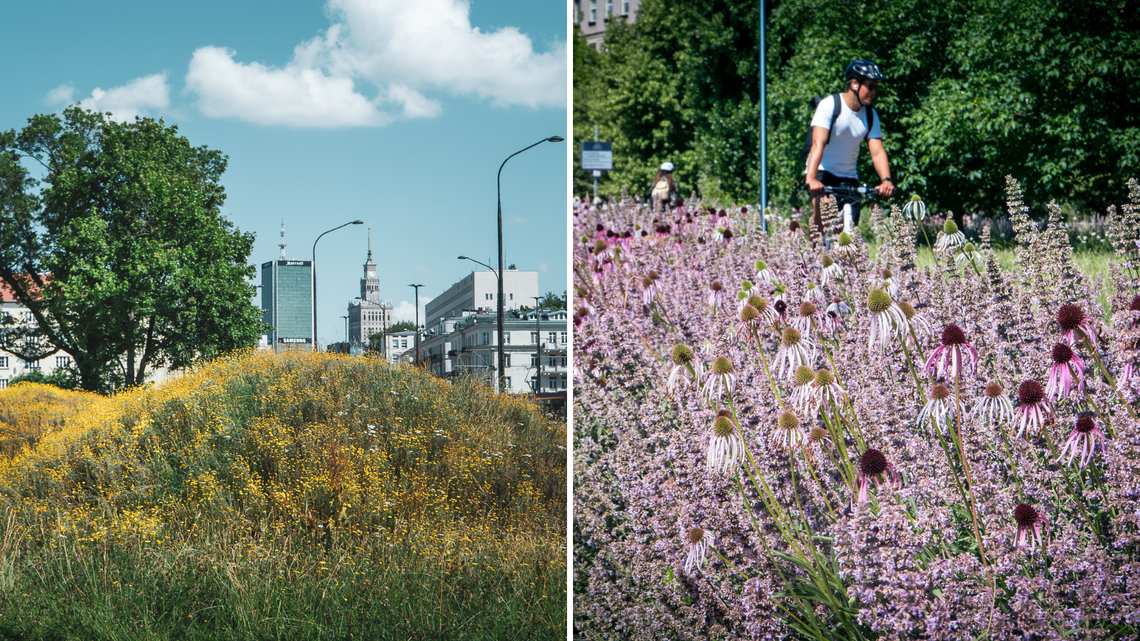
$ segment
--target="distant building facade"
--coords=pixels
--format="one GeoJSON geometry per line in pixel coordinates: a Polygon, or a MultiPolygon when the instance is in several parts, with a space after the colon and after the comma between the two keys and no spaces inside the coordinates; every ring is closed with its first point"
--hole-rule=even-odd
{"type": "MultiPolygon", "coordinates": [[[[0,348],[0,389],[5,389],[13,378],[36,371],[48,376],[58,367],[68,367],[71,363],[71,359],[68,355],[58,352],[54,355],[33,361],[26,361],[0,348]]],[[[0,316],[6,319],[12,319],[21,324],[31,324],[35,322],[31,311],[17,300],[14,293],[4,284],[0,282],[0,316]]]]}
{"type": "Polygon", "coordinates": [[[348,304],[348,341],[350,345],[367,347],[371,336],[385,331],[392,323],[392,303],[389,299],[382,301],[379,296],[380,282],[376,272],[376,265],[372,258],[371,232],[369,226],[368,255],[363,267],[363,276],[360,281],[360,296],[348,304]]]}
{"type": "Polygon", "coordinates": [[[589,45],[601,50],[607,25],[614,19],[623,19],[629,22],[634,22],[639,5],[639,0],[575,0],[576,21],[581,32],[589,45]]]}
{"type": "Polygon", "coordinates": [[[313,310],[312,261],[293,260],[286,258],[284,237],[284,231],[282,227],[279,259],[261,264],[263,322],[270,326],[267,336],[268,347],[276,349],[306,347],[310,349],[313,345],[313,310]]]}
{"type": "MultiPolygon", "coordinates": [[[[461,316],[465,310],[481,310],[493,312],[497,310],[497,278],[494,271],[474,271],[425,305],[425,328],[442,319],[461,316]]],[[[539,296],[538,275],[537,271],[519,271],[512,266],[504,271],[504,310],[517,310],[524,306],[533,306],[535,302],[533,297],[539,296]]]]}
{"type": "Polygon", "coordinates": [[[381,348],[384,359],[389,363],[395,365],[402,362],[410,363],[414,363],[415,331],[404,331],[385,334],[381,348]]]}
{"type": "MultiPolygon", "coordinates": [[[[558,392],[567,390],[568,348],[567,313],[563,311],[511,312],[504,318],[505,380],[507,391],[514,393],[558,392]],[[543,382],[538,389],[539,371],[543,382]]],[[[495,386],[498,357],[497,314],[488,311],[467,309],[452,317],[439,318],[425,327],[427,333],[421,341],[421,356],[427,368],[438,376],[453,376],[466,372],[495,386]]]]}

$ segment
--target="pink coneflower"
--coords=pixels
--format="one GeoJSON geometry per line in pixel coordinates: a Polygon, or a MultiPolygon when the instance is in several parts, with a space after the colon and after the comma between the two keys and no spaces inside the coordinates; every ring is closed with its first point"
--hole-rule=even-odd
{"type": "Polygon", "coordinates": [[[1049,371],[1049,378],[1046,388],[1046,395],[1053,399],[1067,398],[1073,393],[1079,394],[1083,393],[1085,366],[1083,362],[1070,346],[1064,343],[1058,343],[1053,346],[1052,354],[1053,364],[1049,371]],[[1076,379],[1076,384],[1074,387],[1074,374],[1076,379]]]}
{"type": "Polygon", "coordinates": [[[804,335],[810,337],[811,335],[813,326],[820,326],[824,320],[824,315],[816,304],[810,301],[805,301],[799,305],[797,312],[790,320],[789,325],[800,331],[804,335]]]}
{"type": "MultiPolygon", "coordinates": [[[[907,302],[900,300],[897,304],[907,320],[909,326],[917,336],[926,336],[932,332],[932,328],[930,322],[911,305],[907,302]]],[[[907,336],[910,345],[914,343],[913,339],[907,331],[907,336]]]]}
{"type": "Polygon", "coordinates": [[[955,412],[955,405],[950,402],[951,392],[945,384],[937,383],[931,389],[928,401],[918,415],[917,420],[920,425],[930,420],[939,428],[944,431],[947,427],[949,416],[955,412]]]}
{"type": "Polygon", "coordinates": [[[825,254],[821,260],[822,269],[820,283],[821,286],[825,286],[832,282],[841,281],[844,276],[844,272],[840,264],[835,261],[831,256],[825,254]]]}
{"type": "Polygon", "coordinates": [[[803,238],[803,232],[800,223],[795,220],[790,221],[787,229],[784,233],[785,237],[790,240],[794,240],[797,238],[803,238]]]}
{"type": "Polygon", "coordinates": [[[815,377],[815,371],[809,365],[800,365],[795,371],[793,378],[793,388],[789,398],[792,405],[797,411],[806,416],[811,414],[810,409],[812,405],[810,400],[811,385],[815,377]]]}
{"type": "Polygon", "coordinates": [[[824,367],[815,372],[810,393],[810,401],[813,406],[813,414],[823,409],[825,414],[834,406],[838,406],[846,401],[848,397],[845,391],[838,383],[833,373],[824,367]]]}
{"type": "Polygon", "coordinates": [[[714,311],[725,304],[726,296],[722,283],[718,280],[711,282],[710,288],[710,292],[707,299],[708,305],[712,307],[714,311]]]}
{"type": "Polygon", "coordinates": [[[1014,410],[1011,402],[1000,383],[992,381],[986,385],[982,396],[978,398],[972,410],[970,415],[981,417],[987,423],[993,425],[1003,425],[1012,422],[1014,415],[1014,410]]]}
{"type": "Polygon", "coordinates": [[[710,372],[703,388],[703,394],[712,404],[718,404],[724,393],[733,394],[737,378],[731,361],[727,357],[719,356],[713,360],[710,372]]]}
{"type": "Polygon", "coordinates": [[[754,265],[756,270],[756,277],[758,281],[763,282],[774,287],[780,284],[768,267],[767,263],[762,260],[756,260],[754,265]]]}
{"type": "Polygon", "coordinates": [[[694,567],[699,570],[703,566],[708,549],[713,543],[713,535],[710,531],[697,527],[689,529],[685,536],[687,542],[688,552],[684,570],[689,575],[694,567]]]}
{"type": "Polygon", "coordinates": [[[673,348],[671,358],[674,365],[669,375],[666,387],[667,392],[670,396],[682,387],[687,387],[690,382],[699,381],[703,376],[703,365],[700,359],[696,358],[691,348],[684,344],[678,343],[673,348]]]}
{"type": "Polygon", "coordinates": [[[742,455],[744,443],[730,412],[726,410],[719,410],[712,424],[712,432],[710,436],[707,460],[707,471],[718,474],[726,473],[734,469],[742,455]]]}
{"type": "Polygon", "coordinates": [[[777,321],[778,315],[774,308],[761,296],[754,294],[748,297],[744,302],[756,309],[760,316],[760,323],[766,325],[772,325],[777,321]]]}
{"type": "MultiPolygon", "coordinates": [[[[773,305],[774,312],[775,312],[779,321],[786,323],[787,319],[787,303],[781,297],[777,297],[773,305]]],[[[782,296],[782,293],[781,293],[777,296],[782,296]]]]}
{"type": "Polygon", "coordinates": [[[814,282],[808,282],[805,291],[805,297],[810,300],[820,305],[824,304],[826,301],[826,297],[821,287],[817,287],[814,282]]]}
{"type": "Polygon", "coordinates": [[[1039,432],[1043,427],[1049,417],[1053,415],[1051,405],[1045,391],[1037,381],[1031,379],[1020,383],[1018,390],[1018,398],[1019,404],[1016,411],[1019,421],[1018,437],[1022,435],[1028,428],[1039,432]]]}
{"type": "Polygon", "coordinates": [[[791,378],[798,367],[802,365],[812,366],[815,355],[814,344],[798,330],[793,327],[785,327],[782,333],[780,344],[773,365],[777,375],[791,378]]]}
{"type": "Polygon", "coordinates": [[[1096,334],[1090,320],[1079,306],[1072,304],[1067,304],[1060,307],[1057,314],[1057,323],[1060,327],[1061,333],[1059,340],[1075,347],[1081,338],[1087,338],[1094,349],[1096,348],[1096,334]]]}
{"type": "Polygon", "coordinates": [[[807,437],[807,441],[804,447],[804,451],[807,456],[813,460],[821,456],[825,446],[831,443],[831,438],[826,428],[819,426],[814,426],[808,432],[807,437]]]}
{"type": "Polygon", "coordinates": [[[1095,451],[1098,435],[1103,447],[1106,436],[1096,424],[1092,417],[1088,415],[1082,415],[1077,418],[1075,426],[1059,454],[1059,458],[1064,456],[1066,451],[1069,451],[1069,459],[1065,464],[1071,464],[1079,449],[1081,456],[1079,466],[1085,467],[1095,451]]]}
{"type": "Polygon", "coordinates": [[[1046,523],[1046,516],[1028,504],[1020,503],[1013,509],[1013,516],[1018,526],[1017,540],[1015,546],[1020,548],[1028,544],[1031,550],[1041,544],[1042,538],[1041,532],[1046,523]]]}
{"type": "Polygon", "coordinates": [[[973,370],[977,363],[977,350],[967,341],[963,330],[955,324],[951,323],[946,325],[942,333],[941,344],[931,355],[925,364],[924,371],[928,376],[949,380],[953,377],[958,377],[973,370]]]}
{"type": "Polygon", "coordinates": [[[870,336],[868,351],[872,351],[877,344],[883,347],[888,346],[895,337],[904,335],[907,327],[907,322],[903,313],[887,292],[881,289],[874,289],[868,294],[867,305],[868,309],[871,313],[870,336]]]}
{"type": "Polygon", "coordinates": [[[873,270],[870,279],[870,284],[872,288],[878,288],[885,289],[892,299],[898,298],[899,292],[899,285],[898,281],[893,275],[892,270],[885,268],[881,270],[873,270]]]}
{"type": "Polygon", "coordinates": [[[659,292],[656,282],[659,278],[658,272],[650,270],[646,276],[641,279],[642,296],[643,302],[646,306],[651,306],[659,292]]]}
{"type": "Polygon", "coordinates": [[[734,329],[737,335],[749,335],[756,329],[763,324],[763,319],[759,311],[753,306],[744,300],[739,312],[739,321],[734,329]]]}
{"type": "Polygon", "coordinates": [[[876,449],[870,448],[860,457],[859,470],[856,481],[859,488],[857,503],[860,507],[868,503],[868,493],[869,481],[873,479],[877,487],[881,486],[880,478],[889,483],[896,485],[901,485],[901,478],[894,466],[885,456],[882,452],[876,449]]]}
{"type": "Polygon", "coordinates": [[[794,448],[800,445],[806,441],[807,435],[802,428],[799,418],[792,412],[784,412],[778,417],[777,424],[777,428],[773,436],[773,441],[776,446],[782,449],[789,450],[794,448]]]}

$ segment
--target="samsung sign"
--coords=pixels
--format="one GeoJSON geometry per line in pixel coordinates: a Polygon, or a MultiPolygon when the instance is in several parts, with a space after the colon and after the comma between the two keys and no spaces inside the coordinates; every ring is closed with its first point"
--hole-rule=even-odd
{"type": "Polygon", "coordinates": [[[311,340],[308,338],[278,338],[278,343],[297,344],[306,344],[311,343],[311,340]]]}

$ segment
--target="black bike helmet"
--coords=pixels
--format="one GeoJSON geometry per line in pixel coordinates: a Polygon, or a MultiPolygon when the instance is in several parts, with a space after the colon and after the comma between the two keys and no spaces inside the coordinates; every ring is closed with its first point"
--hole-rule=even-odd
{"type": "Polygon", "coordinates": [[[849,81],[853,79],[857,79],[861,81],[870,80],[875,80],[880,81],[885,80],[885,78],[875,63],[864,59],[854,59],[847,67],[845,71],[845,81],[849,81]]]}

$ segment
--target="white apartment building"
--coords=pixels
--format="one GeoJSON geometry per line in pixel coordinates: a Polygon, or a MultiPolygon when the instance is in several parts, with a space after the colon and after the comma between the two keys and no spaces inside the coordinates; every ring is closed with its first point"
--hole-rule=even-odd
{"type": "Polygon", "coordinates": [[[389,363],[395,365],[401,362],[405,362],[410,363],[414,362],[415,336],[416,332],[410,331],[397,332],[385,334],[382,346],[382,353],[385,360],[389,363]]]}
{"type": "MultiPolygon", "coordinates": [[[[36,361],[26,361],[7,351],[0,349],[0,389],[5,389],[13,378],[35,371],[39,371],[45,375],[50,375],[57,367],[66,367],[71,364],[71,356],[59,352],[36,361]]],[[[14,318],[17,322],[31,324],[35,322],[31,311],[16,300],[14,293],[4,284],[0,282],[0,316],[7,318],[14,318]]]]}
{"type": "MultiPolygon", "coordinates": [[[[569,341],[566,310],[540,312],[508,312],[504,321],[505,376],[506,390],[513,393],[535,393],[566,392],[568,383],[569,341]],[[541,389],[537,381],[541,375],[541,389]]],[[[497,314],[488,311],[467,309],[455,316],[442,318],[426,325],[420,348],[425,366],[438,376],[451,376],[466,372],[483,379],[491,386],[495,386],[499,347],[497,336],[497,314]]]]}
{"type": "MultiPolygon", "coordinates": [[[[482,310],[492,312],[497,311],[497,277],[492,270],[474,271],[469,275],[426,304],[424,326],[429,327],[445,318],[461,317],[465,310],[482,310]]],[[[535,303],[534,297],[539,296],[538,275],[537,271],[518,271],[513,265],[504,270],[504,310],[517,310],[523,306],[533,307],[535,303]]]]}

